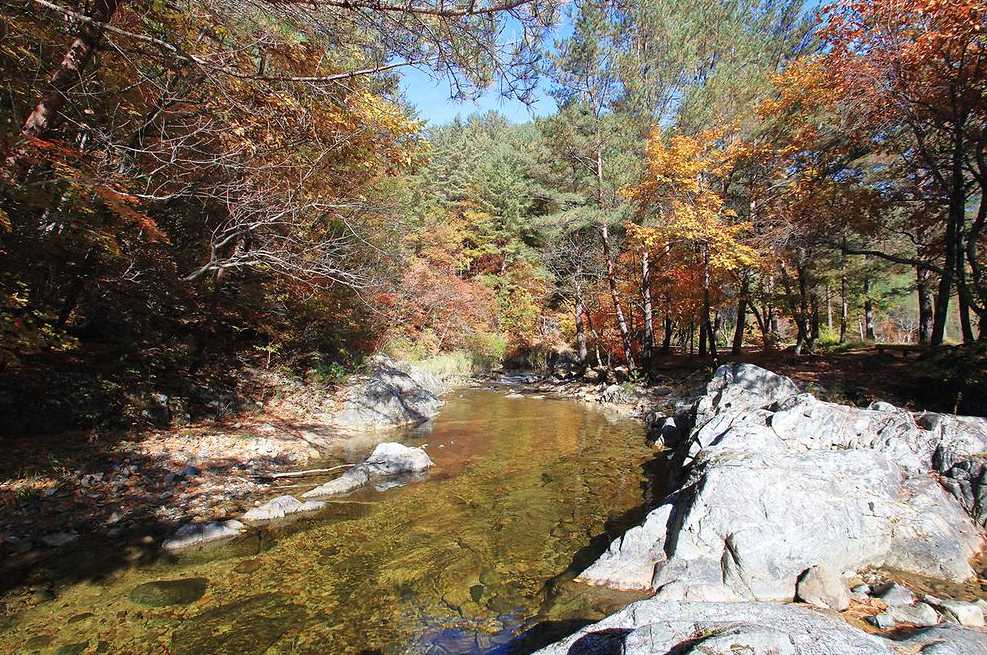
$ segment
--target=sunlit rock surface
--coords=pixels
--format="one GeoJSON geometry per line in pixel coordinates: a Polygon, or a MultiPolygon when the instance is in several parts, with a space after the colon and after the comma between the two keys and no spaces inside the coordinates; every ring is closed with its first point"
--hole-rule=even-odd
{"type": "Polygon", "coordinates": [[[807,394],[800,394],[792,381],[749,364],[721,366],[693,410],[694,429],[680,448],[690,467],[679,489],[648,515],[644,523],[613,542],[605,554],[579,576],[585,581],[622,588],[655,590],[661,598],[683,600],[739,601],[743,600],[792,601],[799,575],[820,564],[839,574],[883,566],[960,582],[974,575],[968,561],[981,547],[981,533],[962,504],[928,474],[940,460],[951,465],[977,455],[987,447],[987,434],[980,420],[912,414],[885,404],[867,410],[825,403],[807,394]]]}

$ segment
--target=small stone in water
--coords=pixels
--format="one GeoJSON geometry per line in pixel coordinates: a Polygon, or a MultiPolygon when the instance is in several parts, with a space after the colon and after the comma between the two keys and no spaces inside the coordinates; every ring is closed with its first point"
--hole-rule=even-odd
{"type": "Polygon", "coordinates": [[[207,580],[203,578],[190,578],[184,579],[148,582],[140,585],[133,589],[129,598],[135,603],[146,606],[155,607],[190,604],[203,596],[207,586],[207,580]]]}

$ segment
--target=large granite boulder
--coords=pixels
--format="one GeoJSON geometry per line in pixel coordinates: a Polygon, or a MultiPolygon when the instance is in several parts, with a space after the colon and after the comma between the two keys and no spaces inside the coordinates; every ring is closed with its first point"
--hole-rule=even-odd
{"type": "Polygon", "coordinates": [[[393,442],[380,443],[365,461],[349,470],[340,477],[319,486],[303,494],[305,498],[330,496],[348,493],[366,485],[373,480],[377,480],[399,476],[409,476],[420,475],[434,464],[423,448],[414,448],[393,442]]]}
{"type": "MultiPolygon", "coordinates": [[[[960,582],[974,575],[968,561],[980,548],[982,535],[963,506],[929,472],[949,466],[948,472],[977,469],[967,464],[987,447],[987,423],[974,419],[924,414],[916,416],[882,402],[864,410],[823,402],[799,391],[791,380],[751,365],[721,366],[693,408],[694,429],[678,449],[689,466],[682,485],[638,526],[613,542],[607,552],[579,576],[585,581],[621,588],[655,590],[663,599],[700,601],[793,600],[798,577],[814,566],[823,566],[838,575],[849,575],[864,568],[885,566],[960,582]]],[[[956,476],[956,487],[972,499],[966,509],[980,506],[975,485],[956,476]]]]}
{"type": "Polygon", "coordinates": [[[798,577],[810,567],[821,565],[837,573],[851,573],[867,567],[884,566],[959,581],[974,575],[968,561],[980,547],[980,536],[960,506],[928,477],[905,478],[900,467],[880,452],[864,450],[754,453],[734,450],[700,457],[682,488],[648,516],[644,523],[613,543],[608,551],[579,577],[586,581],[621,588],[654,589],[664,596],[678,597],[684,587],[689,600],[793,600],[798,577]]]}
{"type": "Polygon", "coordinates": [[[395,362],[385,357],[378,356],[371,361],[371,368],[368,374],[351,378],[342,393],[342,399],[330,418],[336,426],[349,429],[369,429],[421,423],[436,416],[443,403],[439,396],[447,390],[445,383],[436,376],[408,364],[395,362]]]}
{"type": "Polygon", "coordinates": [[[538,655],[719,655],[898,655],[906,652],[939,655],[987,655],[987,634],[967,628],[938,626],[914,632],[905,641],[896,641],[869,634],[848,624],[833,613],[818,611],[803,606],[745,602],[729,603],[665,601],[650,599],[635,603],[613,615],[539,651],[538,655]]]}

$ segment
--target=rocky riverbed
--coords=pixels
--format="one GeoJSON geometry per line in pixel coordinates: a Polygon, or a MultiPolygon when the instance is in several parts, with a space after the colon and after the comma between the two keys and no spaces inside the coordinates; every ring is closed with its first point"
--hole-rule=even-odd
{"type": "Polygon", "coordinates": [[[905,411],[883,402],[861,409],[824,402],[800,391],[791,380],[749,364],[721,366],[701,397],[671,421],[656,421],[662,446],[682,471],[680,484],[642,522],[611,543],[608,550],[578,578],[592,584],[646,591],[654,595],[546,649],[544,653],[674,653],[678,654],[787,653],[798,655],[933,653],[987,653],[983,602],[918,593],[886,581],[902,574],[942,580],[947,586],[975,582],[981,574],[971,565],[984,546],[982,500],[985,491],[982,458],[987,448],[987,420],[905,411]]]}

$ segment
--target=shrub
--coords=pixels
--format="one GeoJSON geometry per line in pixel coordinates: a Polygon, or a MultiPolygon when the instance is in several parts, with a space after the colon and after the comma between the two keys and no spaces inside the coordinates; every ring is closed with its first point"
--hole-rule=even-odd
{"type": "Polygon", "coordinates": [[[486,371],[498,367],[502,363],[507,350],[507,338],[501,334],[482,332],[474,332],[467,340],[467,347],[475,369],[486,371]]]}

